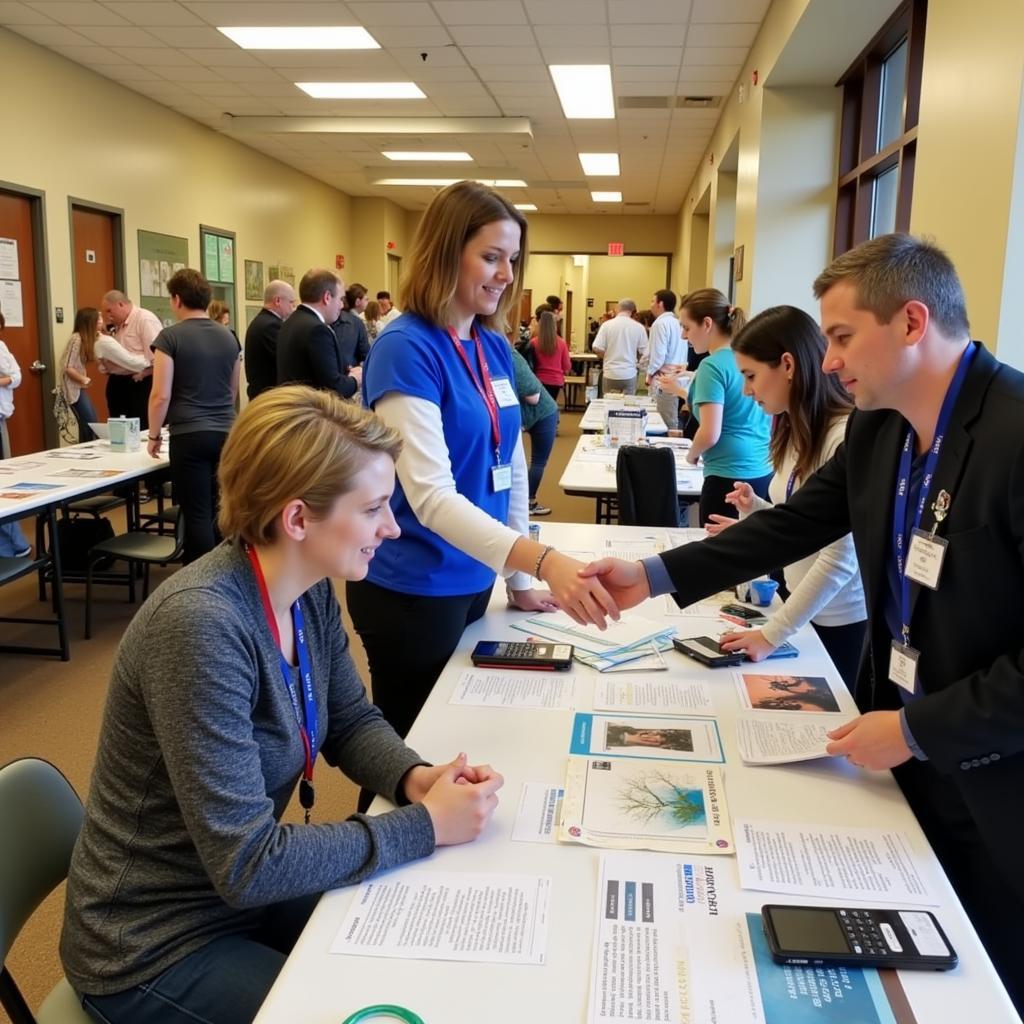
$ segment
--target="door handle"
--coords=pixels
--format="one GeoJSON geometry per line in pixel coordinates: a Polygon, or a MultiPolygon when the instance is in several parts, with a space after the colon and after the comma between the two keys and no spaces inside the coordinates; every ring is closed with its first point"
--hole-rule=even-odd
{"type": "Polygon", "coordinates": [[[31,372],[38,374],[45,372],[47,368],[45,364],[36,359],[29,368],[31,372]]]}

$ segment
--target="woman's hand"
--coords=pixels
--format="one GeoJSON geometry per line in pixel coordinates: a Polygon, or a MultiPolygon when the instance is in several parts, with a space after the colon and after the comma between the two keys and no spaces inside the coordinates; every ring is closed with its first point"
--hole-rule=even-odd
{"type": "Polygon", "coordinates": [[[502,776],[488,766],[470,768],[466,763],[466,755],[461,752],[454,761],[442,766],[432,785],[420,801],[430,814],[434,830],[436,846],[455,845],[472,841],[480,835],[493,814],[498,802],[496,792],[504,783],[502,776]],[[468,776],[466,772],[473,772],[475,781],[468,776]]]}
{"type": "Polygon", "coordinates": [[[159,458],[162,445],[162,439],[161,435],[156,437],[147,437],[147,451],[150,457],[155,458],[159,458]]]}
{"type": "Polygon", "coordinates": [[[663,372],[657,375],[656,381],[660,390],[668,394],[674,395],[681,398],[685,398],[689,390],[689,379],[688,375],[677,376],[663,372]]]}
{"type": "Polygon", "coordinates": [[[606,616],[617,621],[620,616],[617,604],[597,575],[583,576],[584,564],[553,549],[544,558],[542,566],[543,582],[547,584],[558,606],[582,625],[595,624],[602,630],[606,628],[606,616]]]}
{"type": "MultiPolygon", "coordinates": [[[[442,764],[437,766],[417,765],[408,771],[402,781],[402,789],[407,800],[411,803],[421,802],[432,787],[445,773],[451,765],[442,764]]],[[[497,775],[490,765],[469,765],[465,754],[461,753],[450,763],[459,767],[456,782],[477,783],[483,782],[497,775]]]]}
{"type": "Polygon", "coordinates": [[[725,501],[735,507],[742,515],[746,515],[754,510],[754,492],[750,484],[742,481],[734,482],[734,489],[726,494],[725,501]]]}
{"type": "Polygon", "coordinates": [[[509,605],[517,609],[530,612],[534,611],[551,612],[559,610],[559,603],[550,592],[538,589],[522,590],[510,590],[508,592],[509,605]]]}
{"type": "Polygon", "coordinates": [[[733,652],[744,650],[748,659],[755,662],[765,660],[778,646],[768,642],[759,628],[722,634],[719,639],[721,649],[733,652]]]}
{"type": "Polygon", "coordinates": [[[650,597],[650,588],[646,571],[639,561],[632,562],[614,558],[605,558],[590,563],[580,572],[583,577],[600,579],[606,590],[615,601],[618,607],[623,610],[633,607],[650,597]]]}
{"type": "Polygon", "coordinates": [[[709,515],[709,520],[705,527],[706,532],[711,536],[715,536],[731,526],[736,524],[739,520],[726,516],[714,513],[709,515]]]}

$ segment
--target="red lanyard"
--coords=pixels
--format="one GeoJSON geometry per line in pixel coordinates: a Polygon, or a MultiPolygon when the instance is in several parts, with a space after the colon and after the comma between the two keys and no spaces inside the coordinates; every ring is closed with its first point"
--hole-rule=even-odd
{"type": "Polygon", "coordinates": [[[481,382],[468,359],[458,335],[453,328],[448,326],[448,333],[459,355],[469,374],[475,388],[486,405],[490,419],[495,450],[496,462],[501,463],[500,447],[501,435],[498,404],[494,396],[489,369],[481,341],[475,325],[471,330],[471,338],[475,342],[482,378],[481,382]]]}

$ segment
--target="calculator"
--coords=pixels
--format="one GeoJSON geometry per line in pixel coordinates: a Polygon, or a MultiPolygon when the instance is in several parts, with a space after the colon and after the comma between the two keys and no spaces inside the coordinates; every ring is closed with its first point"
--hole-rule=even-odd
{"type": "Polygon", "coordinates": [[[574,647],[570,644],[519,642],[479,641],[471,654],[473,665],[525,669],[555,671],[568,670],[572,663],[574,647]]]}

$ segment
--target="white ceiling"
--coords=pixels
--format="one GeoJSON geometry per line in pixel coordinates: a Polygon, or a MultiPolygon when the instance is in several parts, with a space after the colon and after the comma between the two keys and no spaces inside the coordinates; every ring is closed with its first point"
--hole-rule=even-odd
{"type": "Polygon", "coordinates": [[[450,177],[523,178],[529,187],[504,190],[515,202],[534,202],[542,213],[677,213],[719,116],[719,109],[618,109],[615,120],[567,120],[563,115],[546,64],[611,63],[617,106],[624,97],[723,96],[730,92],[771,0],[354,0],[344,3],[333,0],[0,0],[0,25],[217,130],[235,134],[226,116],[528,118],[533,133],[468,135],[300,134],[266,130],[237,136],[247,144],[354,196],[385,196],[411,210],[424,206],[434,189],[372,185],[377,177],[450,177]],[[287,25],[363,25],[383,47],[377,51],[243,51],[214,26],[287,25]],[[411,80],[426,93],[427,100],[377,101],[314,100],[298,90],[295,81],[411,80]],[[382,156],[380,150],[468,150],[474,164],[395,163],[382,156]],[[585,178],[576,155],[580,152],[617,151],[621,158],[621,177],[585,178]],[[594,204],[589,190],[621,189],[625,204],[594,204]]]}

